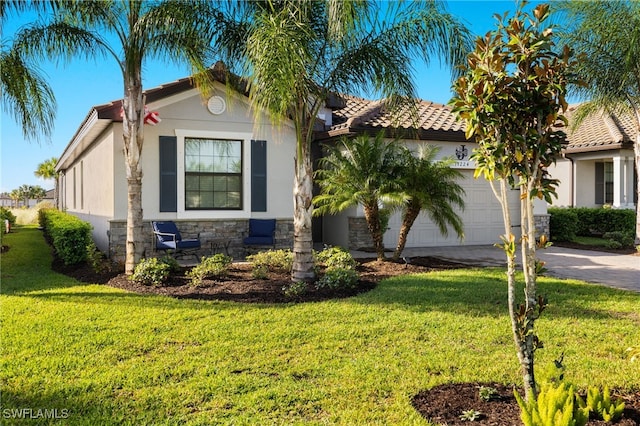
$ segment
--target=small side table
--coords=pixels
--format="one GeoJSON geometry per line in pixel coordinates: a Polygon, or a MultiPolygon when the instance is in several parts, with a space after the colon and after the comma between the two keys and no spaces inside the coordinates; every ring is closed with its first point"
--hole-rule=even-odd
{"type": "Polygon", "coordinates": [[[211,240],[210,245],[210,251],[212,255],[217,253],[221,253],[223,249],[225,255],[229,256],[229,252],[228,249],[230,245],[231,241],[229,240],[211,240]]]}

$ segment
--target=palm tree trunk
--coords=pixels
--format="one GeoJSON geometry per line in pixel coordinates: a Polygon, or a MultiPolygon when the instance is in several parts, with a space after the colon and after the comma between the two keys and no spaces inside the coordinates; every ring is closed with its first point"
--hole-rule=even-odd
{"type": "Polygon", "coordinates": [[[312,219],[313,206],[312,202],[313,192],[312,194],[313,180],[312,182],[313,171],[310,152],[306,149],[306,144],[301,144],[304,148],[299,150],[296,158],[293,195],[294,199],[294,237],[293,252],[294,258],[291,278],[293,282],[312,282],[315,278],[313,254],[312,219]]]}
{"type": "Polygon", "coordinates": [[[127,184],[128,204],[126,242],[125,273],[129,275],[133,274],[135,266],[144,253],[142,194],[142,170],[140,162],[144,138],[143,127],[143,119],[144,101],[142,91],[141,66],[125,74],[125,96],[123,100],[123,134],[127,184]]]}
{"type": "Polygon", "coordinates": [[[366,222],[373,240],[374,247],[378,260],[385,260],[383,238],[383,233],[380,224],[378,204],[374,203],[369,205],[363,205],[366,222]]]}
{"type": "Polygon", "coordinates": [[[397,246],[392,258],[394,260],[398,260],[402,253],[405,247],[408,234],[415,220],[418,216],[420,212],[420,208],[416,206],[412,201],[410,201],[404,213],[402,223],[399,234],[397,246]]]}

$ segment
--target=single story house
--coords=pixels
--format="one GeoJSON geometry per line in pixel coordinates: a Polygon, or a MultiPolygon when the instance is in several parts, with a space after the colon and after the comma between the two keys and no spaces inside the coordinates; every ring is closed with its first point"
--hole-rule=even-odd
{"type": "MultiPolygon", "coordinates": [[[[562,158],[557,159],[556,165],[549,168],[552,177],[561,180],[558,189],[558,199],[553,202],[554,207],[601,207],[606,205],[616,208],[634,209],[637,202],[637,171],[635,167],[633,145],[637,132],[632,115],[597,112],[587,116],[577,129],[567,131],[568,143],[564,149],[562,158]]],[[[566,115],[570,121],[579,105],[572,105],[566,115]]]]}
{"type": "MultiPolygon", "coordinates": [[[[251,109],[246,93],[230,92],[225,88],[223,74],[212,68],[212,72],[219,84],[209,99],[203,99],[188,77],[145,91],[147,107],[161,119],[154,125],[145,125],[145,140],[141,159],[144,176],[142,201],[145,226],[149,236],[147,254],[153,253],[153,242],[150,222],[154,220],[173,220],[186,238],[200,234],[203,254],[224,247],[236,258],[244,254],[242,239],[247,234],[249,218],[277,218],[276,239],[277,247],[291,247],[293,238],[293,187],[295,143],[294,127],[286,123],[278,127],[272,125],[267,114],[251,109]]],[[[486,181],[473,178],[474,163],[469,159],[475,144],[465,140],[463,129],[446,106],[420,100],[418,105],[419,125],[412,125],[408,115],[398,122],[392,120],[380,102],[349,96],[331,96],[318,117],[314,155],[322,155],[321,145],[345,136],[386,131],[389,138],[401,137],[407,145],[425,143],[440,145],[440,156],[454,156],[457,160],[454,166],[464,174],[462,184],[466,191],[466,209],[461,213],[465,224],[465,239],[460,241],[453,232],[445,239],[425,215],[417,220],[408,238],[407,247],[494,244],[504,232],[500,207],[486,181]]],[[[126,232],[127,196],[122,135],[121,100],[92,108],[61,155],[56,169],[59,173],[59,207],[91,223],[96,246],[118,261],[124,258],[126,232]]],[[[341,246],[356,249],[371,245],[361,208],[354,208],[339,215],[314,218],[314,242],[341,246]]],[[[400,225],[400,217],[392,217],[384,241],[386,247],[395,247],[400,225]]],[[[535,205],[542,232],[548,232],[548,219],[545,202],[535,205]]],[[[513,191],[511,203],[518,209],[518,191],[513,191]]]]}

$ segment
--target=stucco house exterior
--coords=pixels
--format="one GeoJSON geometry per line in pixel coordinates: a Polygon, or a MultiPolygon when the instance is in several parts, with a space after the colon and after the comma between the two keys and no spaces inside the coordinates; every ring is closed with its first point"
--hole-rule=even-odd
{"type": "MultiPolygon", "coordinates": [[[[637,184],[633,146],[636,130],[633,118],[629,115],[598,112],[590,115],[574,131],[568,130],[567,135],[568,143],[563,150],[563,156],[549,169],[552,176],[561,181],[558,190],[558,199],[553,202],[554,207],[601,207],[606,205],[616,208],[634,209],[637,202],[637,184]]],[[[571,121],[578,105],[571,105],[567,117],[571,121]]]]}
{"type": "MultiPolygon", "coordinates": [[[[211,69],[219,84],[210,98],[203,99],[188,77],[145,91],[148,110],[157,113],[161,121],[154,125],[145,125],[145,141],[142,154],[143,182],[142,199],[145,228],[148,232],[147,256],[153,252],[150,222],[154,220],[174,220],[185,237],[200,235],[203,253],[226,247],[229,254],[237,258],[244,254],[242,240],[247,231],[249,218],[277,218],[276,247],[291,247],[293,239],[293,177],[295,138],[292,125],[273,126],[267,115],[251,110],[247,94],[226,90],[223,76],[211,69]]],[[[408,113],[399,120],[393,120],[380,102],[349,96],[331,96],[318,116],[314,147],[315,158],[322,155],[321,145],[342,137],[384,131],[390,139],[398,137],[409,146],[424,143],[440,145],[440,155],[458,158],[455,166],[465,175],[462,184],[466,191],[466,209],[461,213],[465,224],[465,239],[460,241],[453,232],[445,239],[425,215],[416,220],[406,247],[494,244],[504,232],[499,205],[485,180],[473,178],[474,163],[469,159],[475,144],[465,140],[463,127],[455,119],[448,107],[424,101],[417,102],[419,125],[415,126],[408,113]]],[[[91,223],[96,246],[116,260],[123,260],[126,234],[127,197],[122,135],[121,100],[93,107],[62,154],[56,167],[59,173],[59,207],[91,223]]],[[[339,215],[314,218],[314,242],[341,246],[353,249],[371,246],[361,208],[354,208],[339,215]]],[[[395,247],[400,225],[400,217],[392,217],[384,241],[386,247],[395,247]]],[[[545,203],[535,205],[542,232],[549,232],[545,203]]],[[[518,209],[518,191],[513,191],[511,203],[518,209]]]]}

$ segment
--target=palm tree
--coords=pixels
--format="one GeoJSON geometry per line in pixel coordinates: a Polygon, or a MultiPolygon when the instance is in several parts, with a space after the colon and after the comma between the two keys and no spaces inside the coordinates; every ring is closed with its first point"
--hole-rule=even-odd
{"type": "MultiPolygon", "coordinates": [[[[634,148],[636,171],[640,171],[640,3],[636,2],[617,1],[597,2],[566,1],[555,5],[564,15],[565,26],[561,35],[562,41],[583,56],[574,70],[585,84],[574,86],[575,93],[590,101],[579,108],[576,126],[584,118],[594,111],[601,109],[614,113],[630,113],[635,120],[637,132],[634,148]]],[[[636,242],[640,244],[640,203],[638,201],[636,219],[636,242]]],[[[640,201],[640,173],[636,173],[638,181],[637,190],[640,201]]]]}
{"type": "Polygon", "coordinates": [[[55,168],[58,160],[57,157],[53,157],[40,163],[39,163],[37,168],[34,172],[34,176],[47,180],[54,180],[54,205],[57,205],[57,191],[58,185],[57,178],[58,174],[56,173],[55,168]]]}
{"type": "MultiPolygon", "coordinates": [[[[32,63],[17,49],[9,45],[9,42],[2,39],[0,46],[0,90],[3,110],[14,117],[15,121],[21,126],[25,139],[37,139],[41,134],[47,138],[51,136],[56,109],[56,100],[52,90],[45,80],[37,66],[32,63]]],[[[0,2],[0,26],[4,23],[10,12],[20,13],[31,7],[37,9],[44,9],[55,6],[55,2],[29,2],[17,0],[0,2]]]]}
{"type": "Polygon", "coordinates": [[[396,249],[393,255],[393,260],[398,260],[401,255],[406,243],[407,236],[415,220],[421,211],[425,211],[429,217],[437,226],[442,235],[448,236],[448,226],[451,226],[461,239],[464,235],[464,225],[454,206],[464,210],[464,189],[456,181],[463,176],[460,172],[450,167],[453,161],[452,159],[445,159],[441,161],[435,161],[439,148],[434,146],[422,145],[415,156],[410,150],[405,149],[404,161],[400,184],[406,196],[406,201],[402,206],[402,221],[396,249]]]}
{"type": "Polygon", "coordinates": [[[14,189],[9,193],[9,197],[12,199],[13,203],[13,207],[17,208],[18,206],[19,208],[19,202],[22,198],[22,194],[21,193],[18,189],[14,189]]]}
{"type": "Polygon", "coordinates": [[[380,4],[372,1],[310,0],[243,2],[247,18],[240,21],[236,31],[225,34],[227,61],[230,65],[239,60],[249,80],[250,96],[253,105],[260,110],[267,111],[275,122],[292,121],[297,141],[296,146],[293,197],[294,201],[294,261],[292,281],[311,281],[315,277],[312,250],[313,174],[311,147],[318,114],[330,93],[355,93],[366,89],[382,96],[391,108],[414,97],[414,84],[410,65],[412,57],[421,56],[427,60],[436,55],[448,65],[463,63],[465,53],[470,49],[470,38],[466,29],[455,19],[444,11],[439,2],[391,2],[382,4],[385,10],[379,9],[380,4]]]}
{"type": "Polygon", "coordinates": [[[150,1],[113,1],[60,1],[60,8],[52,17],[49,23],[42,24],[36,23],[20,32],[16,41],[22,52],[35,57],[46,56],[57,59],[68,59],[77,55],[89,58],[113,58],[119,66],[123,81],[123,132],[128,202],[125,272],[130,275],[144,251],[142,196],[142,172],[140,160],[144,141],[143,115],[144,107],[142,76],[144,61],[149,58],[157,58],[175,62],[189,63],[198,83],[206,90],[206,63],[210,53],[210,47],[217,28],[216,13],[210,2],[202,0],[186,2],[170,0],[160,2],[150,1]]]}
{"type": "Polygon", "coordinates": [[[330,148],[330,154],[320,160],[320,167],[316,172],[317,182],[322,192],[312,200],[316,208],[315,214],[335,214],[359,204],[363,207],[366,222],[372,238],[378,260],[385,259],[383,239],[385,229],[384,211],[405,201],[400,183],[401,179],[403,147],[395,142],[385,142],[383,133],[379,133],[373,139],[364,134],[351,140],[344,138],[334,147],[330,148]]]}

